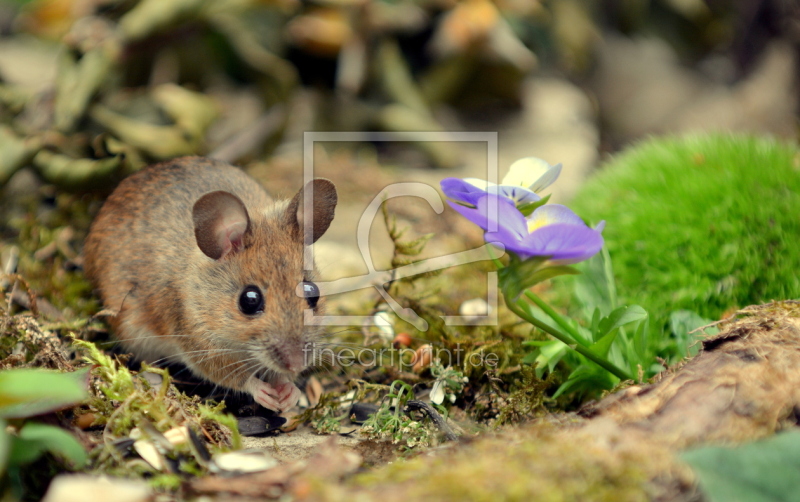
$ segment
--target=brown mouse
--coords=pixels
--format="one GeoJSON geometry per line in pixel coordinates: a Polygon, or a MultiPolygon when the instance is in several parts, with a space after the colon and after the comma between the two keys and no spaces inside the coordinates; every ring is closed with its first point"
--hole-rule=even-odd
{"type": "Polygon", "coordinates": [[[256,181],[238,168],[217,160],[198,157],[185,157],[153,165],[125,179],[108,198],[92,224],[84,249],[86,274],[96,286],[107,309],[117,312],[110,324],[125,347],[142,360],[170,359],[184,364],[198,376],[220,386],[249,393],[264,407],[280,411],[292,407],[301,395],[292,380],[312,361],[313,342],[319,335],[319,327],[304,325],[304,312],[309,308],[319,315],[325,304],[315,283],[315,271],[304,270],[305,249],[326,231],[333,218],[338,195],[333,184],[324,178],[311,181],[290,200],[274,201],[256,181]],[[313,230],[305,235],[303,190],[313,189],[313,230]]]}

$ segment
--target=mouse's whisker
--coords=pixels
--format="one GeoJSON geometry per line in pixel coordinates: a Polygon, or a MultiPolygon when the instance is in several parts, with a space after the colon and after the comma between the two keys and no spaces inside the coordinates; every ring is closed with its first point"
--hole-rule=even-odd
{"type": "Polygon", "coordinates": [[[241,375],[250,372],[251,369],[258,369],[262,365],[260,361],[257,357],[253,357],[242,360],[239,360],[224,366],[216,370],[225,380],[236,380],[241,375]],[[223,372],[230,367],[235,365],[240,365],[232,372],[226,375],[223,372]]]}
{"type": "Polygon", "coordinates": [[[214,368],[212,372],[211,377],[217,380],[234,380],[238,372],[241,368],[241,363],[247,363],[247,361],[234,361],[218,368],[214,368]],[[233,372],[229,371],[231,367],[235,368],[233,372]]]}
{"type": "Polygon", "coordinates": [[[342,342],[315,342],[315,346],[326,347],[343,347],[362,348],[366,348],[367,346],[358,343],[342,342]]]}
{"type": "Polygon", "coordinates": [[[170,334],[168,335],[154,335],[138,336],[134,339],[131,340],[119,339],[110,340],[102,342],[94,342],[97,346],[130,345],[136,344],[144,340],[176,338],[192,338],[197,336],[195,335],[170,334]]]}
{"type": "Polygon", "coordinates": [[[348,328],[340,330],[331,332],[327,332],[320,335],[321,338],[326,338],[328,337],[340,335],[346,333],[361,333],[361,329],[351,328],[348,328]]]}
{"type": "Polygon", "coordinates": [[[333,364],[336,359],[332,353],[324,352],[319,352],[314,354],[312,360],[314,364],[333,364]]]}
{"type": "Polygon", "coordinates": [[[238,352],[237,350],[231,349],[197,349],[199,350],[185,351],[181,352],[181,354],[177,354],[163,357],[163,358],[155,360],[150,364],[155,364],[162,361],[169,359],[175,358],[179,358],[186,355],[203,354],[216,354],[223,355],[223,353],[232,352],[238,352]]]}

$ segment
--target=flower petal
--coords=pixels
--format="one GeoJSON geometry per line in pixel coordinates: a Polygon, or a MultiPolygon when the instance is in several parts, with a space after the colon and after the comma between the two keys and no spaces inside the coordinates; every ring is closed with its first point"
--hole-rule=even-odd
{"type": "Polygon", "coordinates": [[[537,202],[542,199],[536,193],[524,187],[511,185],[498,185],[489,189],[489,193],[496,193],[509,199],[518,207],[522,205],[537,202]]]}
{"type": "Polygon", "coordinates": [[[485,195],[486,191],[477,187],[463,179],[455,178],[445,178],[440,183],[441,189],[446,196],[452,199],[469,204],[474,206],[479,198],[485,195]]]}
{"type": "Polygon", "coordinates": [[[486,215],[482,214],[477,208],[464,206],[458,204],[450,201],[447,203],[456,211],[473,223],[485,230],[488,226],[488,223],[486,215]]]}
{"type": "Polygon", "coordinates": [[[489,187],[496,186],[494,183],[484,180],[476,178],[463,178],[465,182],[485,192],[488,191],[489,187]]]}
{"type": "Polygon", "coordinates": [[[551,261],[555,264],[571,264],[586,260],[601,250],[604,241],[600,232],[585,225],[579,225],[564,223],[557,223],[540,228],[529,235],[521,244],[525,248],[527,256],[549,256],[551,261]]]}
{"type": "Polygon", "coordinates": [[[520,240],[528,235],[525,217],[508,199],[485,193],[476,203],[476,208],[462,206],[452,202],[448,202],[452,208],[470,221],[486,231],[499,232],[503,240],[520,240]],[[490,211],[494,205],[496,209],[490,211]]]}
{"type": "Polygon", "coordinates": [[[536,209],[529,217],[527,221],[527,229],[531,233],[540,228],[557,223],[571,224],[575,225],[586,226],[582,219],[566,206],[558,204],[548,204],[536,209]]]}
{"type": "Polygon", "coordinates": [[[508,172],[501,182],[501,185],[513,185],[525,187],[535,192],[539,192],[554,182],[558,177],[561,171],[562,166],[560,163],[554,166],[541,159],[534,157],[527,157],[515,161],[510,167],[508,172]]]}
{"type": "Polygon", "coordinates": [[[478,211],[487,216],[487,224],[483,228],[488,231],[503,231],[516,236],[520,239],[524,238],[528,233],[526,221],[525,217],[509,199],[492,194],[488,194],[478,200],[476,206],[478,211]],[[496,204],[496,211],[489,211],[496,204]]]}

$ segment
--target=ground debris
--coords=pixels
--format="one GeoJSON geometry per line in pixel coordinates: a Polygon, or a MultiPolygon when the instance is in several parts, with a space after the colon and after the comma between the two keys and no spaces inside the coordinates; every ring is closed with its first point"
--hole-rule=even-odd
{"type": "Polygon", "coordinates": [[[320,482],[338,482],[345,476],[354,472],[361,464],[362,460],[360,455],[351,450],[338,447],[336,443],[336,436],[332,437],[319,446],[315,454],[306,460],[300,460],[277,466],[261,472],[232,477],[216,475],[197,479],[190,483],[190,491],[199,494],[225,494],[249,497],[279,498],[287,495],[296,498],[301,498],[309,493],[312,485],[316,486],[320,482]]]}
{"type": "Polygon", "coordinates": [[[40,325],[35,318],[29,315],[0,316],[0,334],[4,339],[0,348],[0,356],[5,355],[0,361],[0,370],[16,367],[33,367],[65,371],[75,371],[70,361],[69,350],[62,340],[53,332],[42,329],[40,325]]]}

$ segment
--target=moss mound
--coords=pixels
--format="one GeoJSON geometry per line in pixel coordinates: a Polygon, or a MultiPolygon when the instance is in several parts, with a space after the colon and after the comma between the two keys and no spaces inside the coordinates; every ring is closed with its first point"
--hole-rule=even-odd
{"type": "Polygon", "coordinates": [[[796,145],[784,144],[770,139],[731,135],[685,137],[647,140],[615,157],[584,185],[570,205],[589,222],[608,221],[604,234],[613,263],[620,302],[641,305],[651,313],[654,329],[663,329],[671,312],[681,309],[691,310],[706,318],[716,319],[727,309],[779,299],[800,298],[800,151],[796,145]]]}

